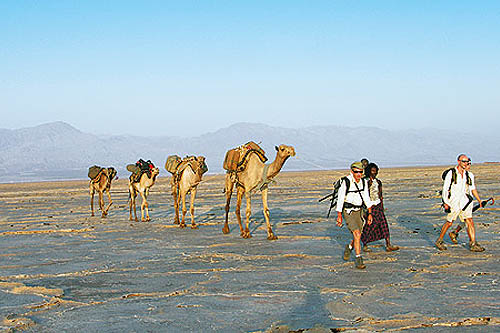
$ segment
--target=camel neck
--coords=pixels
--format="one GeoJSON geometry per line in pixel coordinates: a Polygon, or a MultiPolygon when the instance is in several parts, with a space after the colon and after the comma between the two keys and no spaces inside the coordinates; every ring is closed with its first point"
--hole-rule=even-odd
{"type": "Polygon", "coordinates": [[[267,172],[267,176],[268,178],[272,178],[277,175],[280,171],[286,160],[289,156],[284,157],[280,156],[277,152],[275,160],[271,163],[267,172]]]}

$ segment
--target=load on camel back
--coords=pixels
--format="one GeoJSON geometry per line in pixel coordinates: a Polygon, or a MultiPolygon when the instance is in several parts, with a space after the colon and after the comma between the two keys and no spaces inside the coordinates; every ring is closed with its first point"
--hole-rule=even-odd
{"type": "Polygon", "coordinates": [[[129,178],[132,182],[139,182],[141,178],[142,174],[147,173],[149,178],[151,178],[151,173],[154,168],[155,168],[154,164],[150,160],[144,161],[143,159],[139,159],[135,164],[128,164],[127,167],[126,167],[128,171],[132,173],[129,178]]]}
{"type": "Polygon", "coordinates": [[[175,182],[179,181],[182,174],[186,168],[190,167],[195,174],[199,176],[199,180],[201,180],[202,175],[208,171],[208,167],[205,162],[205,158],[201,156],[187,156],[182,159],[179,155],[175,155],[168,156],[165,164],[165,168],[168,172],[172,174],[175,182]]]}
{"type": "Polygon", "coordinates": [[[112,167],[110,167],[106,168],[95,165],[90,167],[89,168],[88,173],[88,177],[89,177],[91,181],[96,181],[98,176],[102,173],[100,172],[102,172],[106,174],[110,180],[114,179],[117,173],[116,169],[112,167]]]}
{"type": "Polygon", "coordinates": [[[181,228],[185,227],[185,219],[187,211],[186,204],[186,195],[190,192],[190,204],[191,226],[192,229],[198,229],[194,219],[194,203],[197,191],[197,187],[201,181],[203,174],[208,171],[204,156],[186,156],[183,160],[177,155],[171,155],[166,158],[165,169],[172,174],[170,183],[174,202],[175,218],[174,223],[179,224],[181,228]],[[179,207],[181,202],[182,204],[182,220],[180,220],[179,213],[179,207]]]}
{"type": "Polygon", "coordinates": [[[264,164],[268,160],[263,149],[256,143],[251,141],[236,148],[227,151],[226,155],[224,160],[223,167],[228,173],[238,172],[243,171],[246,167],[249,157],[251,153],[255,153],[260,159],[264,164]]]}

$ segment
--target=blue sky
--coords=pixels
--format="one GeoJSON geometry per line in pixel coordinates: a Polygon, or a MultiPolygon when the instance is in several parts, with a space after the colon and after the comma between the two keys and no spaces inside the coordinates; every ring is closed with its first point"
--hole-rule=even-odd
{"type": "Polygon", "coordinates": [[[101,134],[197,135],[239,122],[260,122],[275,126],[294,127],[321,125],[368,126],[396,129],[429,127],[497,133],[500,109],[500,1],[136,1],[5,1],[0,1],[0,128],[20,128],[53,121],[65,121],[84,131],[101,134]]]}

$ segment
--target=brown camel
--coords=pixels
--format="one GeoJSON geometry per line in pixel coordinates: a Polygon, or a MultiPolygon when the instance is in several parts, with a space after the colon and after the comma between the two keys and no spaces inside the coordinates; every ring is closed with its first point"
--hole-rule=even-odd
{"type": "Polygon", "coordinates": [[[105,218],[108,214],[108,211],[113,202],[112,202],[110,194],[111,183],[115,178],[117,171],[112,167],[107,168],[102,168],[99,173],[95,178],[90,180],[89,185],[89,190],[91,198],[90,200],[91,210],[91,216],[94,216],[94,195],[96,191],[99,196],[98,202],[99,204],[99,208],[102,212],[101,218],[105,218]],[[104,202],[103,195],[106,191],[108,198],[108,204],[106,208],[104,208],[104,202]]]}
{"type": "Polygon", "coordinates": [[[148,206],[147,197],[149,193],[149,189],[153,186],[157,177],[159,173],[159,169],[155,167],[150,170],[150,175],[146,172],[142,174],[138,182],[134,182],[134,178],[132,175],[129,180],[129,218],[132,222],[134,220],[138,222],[136,211],[136,197],[138,192],[142,198],[141,209],[141,221],[143,222],[150,221],[148,206]],[[132,219],[132,208],[133,206],[134,215],[135,219],[132,219]],[[144,216],[144,209],[146,212],[146,219],[144,216]]]}
{"type": "Polygon", "coordinates": [[[190,192],[190,202],[191,228],[196,229],[198,228],[194,220],[194,203],[197,191],[197,187],[201,181],[203,174],[206,170],[205,157],[201,156],[195,157],[193,156],[183,161],[178,168],[179,171],[173,174],[170,182],[172,190],[172,194],[174,199],[175,217],[175,224],[180,224],[181,229],[185,227],[185,216],[187,211],[186,204],[186,195],[190,192]],[[179,223],[179,203],[182,199],[182,219],[179,223]]]}
{"type": "Polygon", "coordinates": [[[275,159],[272,163],[267,165],[263,163],[256,153],[249,154],[247,165],[245,169],[235,174],[227,173],[225,180],[225,192],[226,196],[225,217],[225,223],[222,231],[226,234],[230,232],[228,225],[228,215],[233,187],[235,183],[237,186],[237,202],[235,212],[239,225],[242,238],[250,238],[249,224],[251,213],[251,191],[255,189],[261,189],[264,215],[267,225],[268,240],[274,240],[278,237],[273,233],[269,218],[270,214],[267,201],[268,197],[268,184],[280,171],[287,159],[291,156],[295,156],[295,151],[292,146],[280,145],[279,147],[275,147],[277,154],[275,159]],[[240,211],[243,194],[246,198],[246,226],[243,230],[240,211]]]}

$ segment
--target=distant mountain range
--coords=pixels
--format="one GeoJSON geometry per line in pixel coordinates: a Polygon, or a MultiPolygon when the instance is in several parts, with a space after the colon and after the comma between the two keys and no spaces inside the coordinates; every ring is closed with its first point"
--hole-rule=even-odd
{"type": "Polygon", "coordinates": [[[499,136],[432,129],[393,131],[372,127],[361,127],[321,126],[292,129],[255,123],[238,123],[214,132],[188,138],[164,136],[160,137],[136,136],[101,136],[85,133],[64,122],[54,122],[34,127],[12,130],[0,129],[0,182],[76,179],[86,179],[88,167],[95,164],[103,166],[116,166],[121,177],[129,175],[124,166],[141,158],[152,160],[160,169],[160,175],[169,175],[163,166],[168,155],[202,155],[206,157],[210,173],[223,173],[222,164],[227,150],[249,141],[259,142],[272,162],[275,155],[274,146],[284,143],[295,147],[297,157],[288,159],[283,170],[310,170],[347,168],[351,162],[365,157],[381,166],[447,165],[455,162],[455,156],[462,152],[470,154],[474,162],[498,161],[500,156],[499,136]]]}

